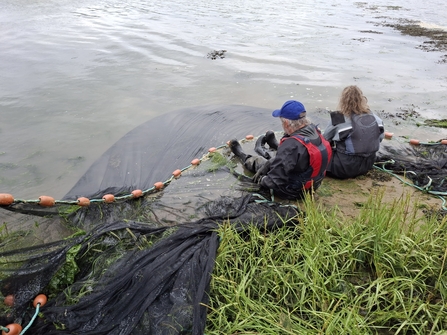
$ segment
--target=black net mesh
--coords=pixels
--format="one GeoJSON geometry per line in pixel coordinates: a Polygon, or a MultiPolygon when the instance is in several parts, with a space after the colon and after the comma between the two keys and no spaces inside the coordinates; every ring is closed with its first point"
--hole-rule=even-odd
{"type": "Polygon", "coordinates": [[[49,297],[48,303],[41,310],[43,317],[37,319],[28,330],[33,334],[202,334],[205,324],[208,286],[220,237],[216,233],[218,225],[225,223],[237,225],[242,232],[249,222],[270,229],[284,224],[280,217],[294,217],[298,212],[292,207],[269,203],[257,203],[252,195],[247,195],[239,198],[223,197],[217,201],[206,204],[204,211],[207,217],[193,222],[168,226],[130,221],[118,221],[101,225],[87,234],[48,244],[6,252],[0,255],[2,272],[1,293],[5,296],[13,293],[15,300],[14,306],[5,310],[0,322],[6,324],[19,321],[23,324],[28,324],[32,317],[33,310],[31,303],[36,295],[43,293],[49,297]]]}
{"type": "MultiPolygon", "coordinates": [[[[273,229],[284,224],[283,218],[294,218],[298,212],[294,207],[266,201],[258,187],[240,175],[244,172],[232,159],[229,150],[225,148],[206,156],[198,166],[191,166],[183,171],[180,178],[171,180],[161,191],[146,192],[143,197],[118,199],[112,203],[93,201],[108,193],[123,195],[135,189],[150,189],[155,182],[168,180],[173,170],[188,166],[192,160],[206,153],[209,146],[221,145],[233,137],[244,138],[246,129],[241,127],[239,120],[252,125],[251,131],[259,133],[265,132],[266,118],[271,119],[270,110],[231,106],[226,109],[210,108],[183,110],[145,124],[132,131],[100,157],[62,200],[75,200],[81,196],[93,199],[89,206],[82,207],[60,201],[54,206],[46,208],[33,203],[17,202],[1,210],[1,219],[5,222],[0,247],[0,292],[3,297],[14,296],[13,307],[0,302],[0,326],[19,322],[31,334],[202,334],[205,326],[210,278],[219,242],[218,227],[223,224],[235,225],[242,232],[252,223],[264,229],[273,229]],[[40,308],[38,318],[32,301],[39,293],[48,296],[48,302],[40,308]]],[[[253,150],[254,141],[248,141],[243,147],[248,151],[253,150]]]]}
{"type": "MultiPolygon", "coordinates": [[[[0,292],[3,297],[14,297],[13,305],[0,302],[0,326],[19,322],[31,334],[203,334],[207,310],[209,284],[219,243],[218,229],[221,224],[232,224],[242,233],[252,224],[267,230],[294,223],[299,214],[296,208],[283,202],[272,202],[270,197],[243,175],[248,173],[233,158],[225,144],[231,138],[243,138],[248,134],[262,134],[271,128],[271,111],[247,106],[220,106],[185,109],[157,118],[131,131],[99,158],[56,206],[45,208],[34,203],[16,202],[0,210],[0,218],[3,223],[0,233],[0,292]],[[49,301],[41,307],[37,319],[33,299],[43,292],[49,301]],[[190,166],[191,160],[202,156],[211,146],[221,146],[220,150],[207,155],[198,166],[190,166]],[[79,196],[93,200],[88,208],[72,204],[79,196]],[[134,199],[124,196],[135,189],[150,190],[141,197],[134,199]],[[118,197],[113,203],[106,203],[100,198],[109,192],[118,197]],[[152,190],[155,182],[170,180],[161,191],[152,190]],[[179,179],[172,179],[172,170],[185,168],[179,179]]],[[[382,144],[376,164],[395,173],[404,174],[420,186],[445,193],[446,147],[442,145],[414,146],[391,141],[382,144]]],[[[253,155],[254,141],[241,144],[246,153],[253,155]]]]}
{"type": "Polygon", "coordinates": [[[389,171],[407,178],[417,187],[430,193],[443,195],[447,195],[447,146],[440,141],[436,143],[421,143],[414,145],[397,141],[386,141],[382,145],[376,160],[376,165],[389,171]]]}

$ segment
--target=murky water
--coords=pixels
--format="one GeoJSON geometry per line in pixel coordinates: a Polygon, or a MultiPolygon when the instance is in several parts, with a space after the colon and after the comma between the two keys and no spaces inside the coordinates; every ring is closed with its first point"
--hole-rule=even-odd
{"type": "MultiPolygon", "coordinates": [[[[447,29],[447,3],[442,0],[421,1],[411,0],[390,2],[382,0],[357,2],[332,0],[328,1],[295,0],[286,2],[275,0],[222,1],[209,0],[145,1],[91,0],[43,0],[32,2],[25,0],[1,0],[0,8],[0,193],[10,193],[17,197],[33,199],[45,194],[60,198],[70,189],[96,159],[128,131],[157,116],[186,107],[216,104],[240,104],[275,109],[291,98],[302,101],[309,111],[336,108],[338,96],[344,86],[357,83],[363,90],[373,110],[394,113],[402,109],[414,108],[425,117],[446,118],[447,102],[447,64],[439,63],[442,52],[425,52],[417,48],[425,38],[405,36],[382,23],[400,19],[420,20],[424,26],[447,29]],[[225,50],[225,58],[212,60],[207,55],[215,50],[225,50]]],[[[419,129],[421,140],[446,137],[442,130],[419,129]]],[[[387,126],[396,133],[411,136],[407,128],[389,122],[387,126]]],[[[190,134],[200,141],[200,134],[190,134]]]]}

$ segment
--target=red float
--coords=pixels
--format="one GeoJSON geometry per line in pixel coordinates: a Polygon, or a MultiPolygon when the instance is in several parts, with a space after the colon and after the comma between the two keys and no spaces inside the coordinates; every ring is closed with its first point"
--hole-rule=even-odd
{"type": "Polygon", "coordinates": [[[142,196],[143,194],[142,190],[136,189],[138,190],[133,190],[131,193],[133,197],[133,198],[137,198],[142,196]]]}
{"type": "Polygon", "coordinates": [[[154,187],[158,190],[162,189],[164,187],[164,183],[162,182],[156,182],[154,185],[154,187]]]}
{"type": "Polygon", "coordinates": [[[111,203],[115,201],[115,196],[112,194],[107,194],[105,195],[101,198],[105,201],[103,202],[110,203],[111,203]]]}
{"type": "Polygon", "coordinates": [[[394,133],[388,132],[386,132],[384,133],[385,139],[391,139],[393,137],[394,133]]]}
{"type": "Polygon", "coordinates": [[[19,324],[15,323],[5,326],[10,330],[7,332],[3,330],[2,333],[2,335],[18,335],[20,334],[22,330],[22,326],[19,324]]]}
{"type": "Polygon", "coordinates": [[[9,205],[13,203],[14,201],[14,199],[12,195],[10,194],[0,194],[0,205],[9,205]]]}
{"type": "Polygon", "coordinates": [[[10,295],[7,295],[4,299],[4,304],[11,307],[14,305],[14,297],[11,293],[10,295]]]}
{"type": "Polygon", "coordinates": [[[49,196],[40,196],[39,199],[39,205],[41,205],[43,207],[51,207],[55,205],[55,199],[49,196]]]}
{"type": "Polygon", "coordinates": [[[88,198],[84,197],[81,197],[77,199],[77,204],[80,206],[89,206],[90,204],[90,200],[88,198]]]}
{"type": "Polygon", "coordinates": [[[39,303],[41,308],[43,306],[46,304],[47,300],[47,296],[43,294],[40,294],[36,296],[33,302],[33,306],[36,307],[39,303]]]}
{"type": "Polygon", "coordinates": [[[175,178],[179,178],[181,175],[182,171],[179,169],[176,170],[172,173],[175,178]]]}

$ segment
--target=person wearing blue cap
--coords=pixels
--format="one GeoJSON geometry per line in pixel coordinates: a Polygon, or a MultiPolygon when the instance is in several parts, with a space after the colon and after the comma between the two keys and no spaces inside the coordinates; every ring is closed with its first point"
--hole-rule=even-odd
{"type": "Polygon", "coordinates": [[[257,141],[257,145],[266,143],[273,149],[278,148],[275,157],[270,159],[264,155],[252,156],[244,153],[238,141],[234,139],[229,142],[229,146],[234,155],[240,158],[246,169],[254,173],[253,180],[264,188],[272,190],[274,195],[280,198],[290,200],[301,199],[305,193],[314,191],[320,186],[323,179],[332,154],[329,142],[325,140],[319,130],[307,117],[306,109],[301,102],[294,100],[285,101],[281,109],[272,111],[272,116],[280,119],[285,134],[278,144],[273,132],[269,131],[257,141]]]}
{"type": "Polygon", "coordinates": [[[333,157],[327,170],[327,175],[335,178],[342,179],[353,178],[365,174],[372,168],[376,158],[376,153],[380,147],[380,143],[384,137],[384,126],[382,120],[376,115],[370,111],[366,98],[360,88],[354,85],[344,87],[340,98],[339,105],[340,111],[331,112],[331,120],[324,132],[324,137],[332,144],[333,157]]]}

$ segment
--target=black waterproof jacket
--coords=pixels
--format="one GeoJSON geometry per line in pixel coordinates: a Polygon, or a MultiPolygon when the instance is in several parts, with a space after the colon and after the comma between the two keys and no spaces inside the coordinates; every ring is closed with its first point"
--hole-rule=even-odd
{"type": "MultiPolygon", "coordinates": [[[[282,142],[278,149],[275,158],[271,159],[270,169],[260,182],[261,186],[273,190],[275,195],[284,199],[298,199],[303,197],[303,190],[301,187],[295,188],[290,187],[292,180],[296,180],[303,176],[303,180],[308,178],[307,174],[310,166],[309,159],[309,154],[307,148],[297,140],[291,139],[282,142]]],[[[318,146],[322,144],[318,131],[315,125],[311,124],[300,129],[291,135],[297,135],[308,138],[312,144],[318,146]]],[[[313,186],[314,190],[318,188],[321,182],[321,180],[313,186]]]]}

